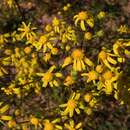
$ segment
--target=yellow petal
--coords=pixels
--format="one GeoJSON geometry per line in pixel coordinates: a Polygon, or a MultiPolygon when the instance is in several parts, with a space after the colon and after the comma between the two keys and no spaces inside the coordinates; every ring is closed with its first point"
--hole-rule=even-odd
{"type": "Polygon", "coordinates": [[[3,106],[0,110],[0,114],[4,113],[5,112],[9,109],[9,105],[7,105],[3,106]]]}
{"type": "Polygon", "coordinates": [[[109,56],[108,55],[107,59],[111,64],[116,65],[117,63],[117,61],[112,58],[109,56]]]}
{"type": "Polygon", "coordinates": [[[91,67],[95,65],[93,63],[90,59],[86,58],[84,59],[84,60],[87,65],[91,67]]]}
{"type": "Polygon", "coordinates": [[[1,116],[0,120],[1,119],[2,120],[8,121],[13,119],[12,118],[11,116],[1,116]]]}
{"type": "Polygon", "coordinates": [[[82,70],[81,65],[81,64],[80,60],[77,60],[77,70],[80,71],[82,70]]]}
{"type": "Polygon", "coordinates": [[[77,60],[74,60],[73,67],[74,71],[77,71],[77,60]]]}
{"type": "Polygon", "coordinates": [[[85,24],[83,20],[81,20],[80,25],[80,26],[83,31],[87,31],[86,30],[85,24]]]}
{"type": "Polygon", "coordinates": [[[62,66],[62,68],[63,68],[68,65],[71,64],[72,60],[72,58],[70,57],[66,57],[62,66]]]}

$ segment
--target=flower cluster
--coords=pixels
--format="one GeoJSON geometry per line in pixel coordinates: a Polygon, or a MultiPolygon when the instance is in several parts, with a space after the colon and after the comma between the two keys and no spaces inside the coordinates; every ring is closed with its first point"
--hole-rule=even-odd
{"type": "MultiPolygon", "coordinates": [[[[125,103],[124,97],[122,97],[121,92],[124,88],[129,93],[130,89],[128,84],[121,83],[122,78],[126,73],[121,66],[125,64],[127,69],[130,56],[129,48],[130,44],[130,40],[126,38],[119,38],[110,46],[103,46],[96,52],[91,50],[96,40],[104,35],[104,30],[101,28],[100,30],[96,29],[99,27],[97,23],[102,23],[108,13],[101,11],[94,15],[88,10],[82,10],[74,15],[70,23],[65,20],[64,16],[56,16],[52,18],[51,22],[45,25],[41,28],[33,23],[22,21],[17,30],[7,33],[0,34],[0,85],[1,93],[9,99],[9,103],[4,102],[1,98],[0,105],[0,123],[7,126],[8,129],[34,130],[81,130],[86,129],[87,122],[84,118],[92,115],[94,111],[98,111],[98,107],[102,105],[101,99],[102,95],[114,97],[120,104],[125,103]],[[28,106],[31,104],[31,96],[40,97],[40,102],[33,106],[40,105],[43,107],[38,107],[34,112],[28,111],[26,113],[26,106],[24,103],[25,100],[29,100],[28,106]],[[12,101],[16,106],[12,112],[9,110],[13,108],[12,101]],[[8,78],[7,82],[3,81],[8,78]]],[[[127,27],[121,25],[117,31],[120,35],[129,32],[127,27]]],[[[62,8],[64,13],[71,9],[71,5],[67,4],[62,8]]],[[[13,0],[6,1],[11,9],[13,0]]]]}

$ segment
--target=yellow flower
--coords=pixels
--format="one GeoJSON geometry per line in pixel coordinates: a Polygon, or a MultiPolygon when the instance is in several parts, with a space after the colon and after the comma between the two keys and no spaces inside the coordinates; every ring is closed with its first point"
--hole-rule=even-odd
{"type": "Polygon", "coordinates": [[[51,57],[51,53],[46,53],[44,57],[42,58],[46,61],[44,62],[48,62],[49,61],[51,57]]]}
{"type": "Polygon", "coordinates": [[[77,124],[74,123],[74,120],[70,120],[68,125],[67,123],[64,124],[66,129],[69,130],[82,130],[82,123],[81,122],[77,124]]]}
{"type": "Polygon", "coordinates": [[[83,76],[87,76],[88,77],[87,82],[87,83],[93,81],[95,84],[95,80],[99,79],[98,78],[98,73],[96,71],[92,70],[87,73],[80,74],[83,76]]]}
{"type": "Polygon", "coordinates": [[[86,102],[90,102],[92,98],[92,94],[90,93],[88,93],[84,95],[84,99],[86,102]]]}
{"type": "Polygon", "coordinates": [[[72,55],[73,61],[73,68],[76,72],[77,71],[85,70],[85,65],[83,61],[84,55],[84,54],[81,50],[77,49],[73,51],[71,57],[72,55]]]}
{"type": "Polygon", "coordinates": [[[64,83],[65,86],[72,86],[70,85],[74,84],[74,80],[73,80],[72,76],[68,75],[65,80],[64,83]]]}
{"type": "Polygon", "coordinates": [[[11,128],[15,127],[16,126],[16,122],[14,120],[10,120],[8,123],[8,127],[11,128]]]}
{"type": "Polygon", "coordinates": [[[28,46],[24,48],[24,52],[27,54],[30,54],[31,50],[31,47],[28,46]]]}
{"type": "Polygon", "coordinates": [[[44,129],[45,130],[62,130],[62,126],[58,125],[57,123],[61,122],[60,121],[60,119],[56,118],[58,119],[56,119],[52,121],[51,121],[47,119],[43,121],[44,129]]]}
{"type": "Polygon", "coordinates": [[[117,63],[117,61],[111,57],[116,57],[116,55],[110,53],[105,51],[106,50],[102,50],[98,55],[98,61],[99,61],[107,67],[112,70],[115,69],[111,66],[114,65],[118,64],[117,63]]]}
{"type": "Polygon", "coordinates": [[[71,41],[75,43],[77,42],[77,38],[75,32],[75,30],[70,26],[66,27],[65,26],[62,30],[61,28],[62,32],[60,35],[60,38],[62,42],[63,43],[67,43],[65,42],[71,41]]]}
{"type": "Polygon", "coordinates": [[[63,112],[62,114],[64,115],[68,115],[68,113],[70,117],[72,117],[74,113],[75,110],[77,114],[80,114],[80,111],[78,107],[78,101],[80,97],[80,95],[81,94],[77,93],[74,92],[70,98],[67,103],[60,105],[60,107],[66,107],[66,108],[63,112]]]}
{"type": "Polygon", "coordinates": [[[78,13],[79,14],[74,16],[75,22],[76,27],[78,23],[80,20],[80,26],[83,31],[87,31],[86,30],[85,22],[86,24],[87,22],[88,26],[93,27],[94,25],[94,21],[92,16],[86,11],[82,11],[78,13]]]}
{"type": "Polygon", "coordinates": [[[117,31],[121,34],[124,33],[128,33],[128,27],[125,25],[121,25],[117,31]]]}
{"type": "Polygon", "coordinates": [[[126,57],[128,57],[129,59],[130,55],[130,51],[127,49],[130,45],[130,41],[125,41],[124,39],[120,39],[116,41],[113,46],[113,51],[116,56],[117,54],[118,59],[117,57],[118,62],[122,63],[125,62],[126,57]]]}
{"type": "Polygon", "coordinates": [[[5,34],[1,34],[0,37],[0,46],[6,43],[7,42],[8,42],[7,38],[9,37],[7,33],[5,34]]]}
{"type": "Polygon", "coordinates": [[[103,73],[103,77],[105,80],[109,80],[113,77],[113,73],[110,71],[105,71],[107,72],[103,73]]]}
{"type": "Polygon", "coordinates": [[[87,40],[91,40],[92,38],[92,33],[88,32],[86,32],[84,36],[84,39],[87,40]]]}
{"type": "Polygon", "coordinates": [[[47,72],[43,73],[37,73],[37,75],[42,76],[43,87],[47,87],[49,85],[52,87],[57,86],[58,88],[59,84],[57,80],[55,79],[57,78],[61,78],[62,76],[62,74],[58,72],[57,73],[53,73],[53,72],[56,67],[57,66],[52,65],[54,66],[51,66],[47,72]]]}
{"type": "Polygon", "coordinates": [[[91,113],[93,112],[91,107],[87,107],[85,110],[85,112],[89,115],[93,114],[91,113]]]}
{"type": "Polygon", "coordinates": [[[114,86],[116,86],[120,75],[121,75],[121,72],[117,72],[119,71],[119,68],[117,68],[112,72],[109,70],[107,70],[102,74],[101,79],[99,82],[100,83],[101,81],[101,84],[104,88],[105,93],[107,94],[111,94],[113,90],[114,86]]]}
{"type": "Polygon", "coordinates": [[[105,17],[106,13],[104,11],[100,11],[98,15],[97,16],[98,19],[103,19],[105,17]]]}
{"type": "Polygon", "coordinates": [[[62,66],[63,67],[64,67],[72,63],[73,63],[73,70],[76,71],[81,71],[86,69],[85,64],[87,64],[87,65],[92,67],[93,65],[92,61],[84,56],[84,55],[83,51],[79,49],[75,49],[72,53],[70,57],[65,58],[64,62],[62,66]]]}
{"type": "Polygon", "coordinates": [[[53,27],[55,32],[58,33],[60,32],[60,26],[59,28],[60,22],[61,21],[57,18],[55,16],[52,22],[53,27]]]}
{"type": "Polygon", "coordinates": [[[52,49],[53,47],[54,46],[50,43],[49,38],[47,35],[42,35],[42,37],[41,35],[38,41],[39,42],[37,42],[33,45],[38,49],[36,50],[41,50],[39,49],[43,48],[43,52],[46,52],[48,48],[49,49],[52,49]]]}
{"type": "Polygon", "coordinates": [[[50,32],[52,30],[52,26],[48,24],[48,25],[45,26],[45,30],[48,32],[50,32]]]}
{"type": "Polygon", "coordinates": [[[39,119],[35,117],[31,117],[30,121],[33,125],[38,126],[39,122],[39,119]]]}
{"type": "Polygon", "coordinates": [[[59,50],[58,49],[58,48],[53,47],[51,50],[52,55],[57,55],[59,50]]]}
{"type": "Polygon", "coordinates": [[[27,40],[29,40],[33,37],[36,37],[36,34],[32,31],[36,29],[36,27],[31,27],[33,28],[30,27],[31,23],[30,22],[27,26],[25,23],[26,22],[22,22],[21,28],[18,28],[18,31],[22,32],[20,33],[21,37],[22,40],[25,36],[27,40]]]}

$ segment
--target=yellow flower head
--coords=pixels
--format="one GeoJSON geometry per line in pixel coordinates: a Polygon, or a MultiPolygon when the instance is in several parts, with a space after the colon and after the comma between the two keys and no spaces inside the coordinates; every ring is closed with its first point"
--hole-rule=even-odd
{"type": "Polygon", "coordinates": [[[94,81],[94,83],[97,78],[98,80],[98,73],[96,71],[92,70],[92,71],[87,72],[89,73],[83,73],[82,76],[87,76],[88,77],[87,82],[94,81]]]}
{"type": "Polygon", "coordinates": [[[84,53],[81,51],[83,50],[77,49],[73,51],[72,54],[72,58],[75,59],[83,59],[84,53]]]}
{"type": "Polygon", "coordinates": [[[104,11],[100,11],[98,15],[97,16],[98,19],[103,19],[105,17],[106,13],[104,11]]]}
{"type": "Polygon", "coordinates": [[[31,52],[31,47],[27,46],[29,47],[25,47],[24,50],[25,53],[28,54],[31,52]]]}
{"type": "Polygon", "coordinates": [[[66,108],[63,113],[63,115],[68,115],[68,113],[70,117],[72,117],[74,113],[75,110],[77,114],[80,114],[80,111],[78,107],[78,101],[80,97],[80,94],[79,93],[75,94],[77,93],[73,93],[71,97],[66,104],[63,104],[59,106],[62,107],[66,107],[66,108]]]}
{"type": "Polygon", "coordinates": [[[8,127],[11,128],[15,127],[16,125],[16,121],[12,120],[11,119],[8,123],[8,127]]]}
{"type": "Polygon", "coordinates": [[[85,22],[88,26],[93,27],[94,26],[94,22],[93,17],[90,15],[91,14],[86,11],[82,11],[80,12],[76,15],[74,16],[75,22],[76,27],[78,23],[80,20],[80,26],[83,31],[87,30],[86,29],[85,22]]]}
{"type": "Polygon", "coordinates": [[[92,98],[92,94],[90,93],[88,93],[84,95],[84,99],[86,102],[90,102],[92,98]]]}
{"type": "Polygon", "coordinates": [[[38,126],[39,122],[38,118],[34,117],[31,117],[30,121],[33,125],[38,126]]]}
{"type": "Polygon", "coordinates": [[[29,40],[33,37],[36,37],[36,34],[32,31],[36,29],[36,27],[32,27],[31,29],[30,25],[31,27],[31,23],[30,22],[27,26],[24,21],[23,23],[22,21],[22,27],[21,28],[17,28],[19,29],[17,30],[21,32],[20,36],[21,34],[21,38],[22,40],[25,36],[27,40],[29,40]]]}
{"type": "Polygon", "coordinates": [[[129,30],[127,26],[125,25],[121,25],[117,31],[121,34],[124,33],[128,33],[129,30]]]}
{"type": "Polygon", "coordinates": [[[57,86],[58,88],[59,84],[57,80],[55,79],[57,78],[61,78],[62,76],[62,74],[58,72],[55,73],[53,72],[56,67],[57,66],[52,65],[54,66],[51,66],[47,72],[43,73],[37,73],[37,75],[42,76],[43,87],[47,87],[48,85],[52,87],[57,86]]]}
{"type": "Polygon", "coordinates": [[[74,84],[74,80],[73,80],[72,76],[68,75],[65,80],[64,83],[64,85],[69,86],[73,84],[74,84]]]}
{"type": "Polygon", "coordinates": [[[44,130],[54,130],[54,127],[52,123],[51,122],[50,123],[48,119],[44,124],[44,130]]]}
{"type": "Polygon", "coordinates": [[[83,54],[82,50],[78,49],[76,49],[72,52],[71,56],[73,59],[73,69],[76,71],[86,70],[85,69],[84,58],[83,60],[84,56],[84,52],[83,54]]]}
{"type": "Polygon", "coordinates": [[[82,123],[81,122],[77,124],[74,123],[74,120],[70,120],[68,125],[67,123],[64,124],[66,129],[69,130],[82,130],[82,123]]]}
{"type": "Polygon", "coordinates": [[[109,80],[113,77],[113,73],[111,71],[107,71],[103,73],[103,77],[105,80],[109,80]]]}
{"type": "Polygon", "coordinates": [[[56,120],[51,121],[47,119],[43,121],[44,129],[45,130],[62,130],[62,126],[58,125],[57,123],[61,122],[60,121],[60,119],[58,118],[54,119],[56,120]]]}
{"type": "Polygon", "coordinates": [[[64,62],[62,66],[63,67],[64,67],[72,63],[73,63],[73,70],[76,71],[81,71],[86,69],[85,66],[85,64],[91,67],[93,66],[93,62],[89,59],[85,57],[83,51],[79,49],[75,49],[72,53],[71,56],[65,58],[64,62]]]}
{"type": "Polygon", "coordinates": [[[59,28],[60,22],[61,21],[57,18],[55,16],[52,22],[53,27],[55,32],[58,33],[60,32],[60,26],[59,28]]]}
{"type": "Polygon", "coordinates": [[[92,38],[92,33],[88,32],[86,32],[84,36],[84,39],[87,40],[91,40],[92,38]]]}
{"type": "Polygon", "coordinates": [[[105,65],[107,67],[111,70],[115,69],[111,66],[114,65],[118,64],[116,63],[118,62],[114,59],[112,58],[115,57],[116,57],[116,55],[108,52],[104,50],[102,50],[98,55],[98,61],[105,65]]]}

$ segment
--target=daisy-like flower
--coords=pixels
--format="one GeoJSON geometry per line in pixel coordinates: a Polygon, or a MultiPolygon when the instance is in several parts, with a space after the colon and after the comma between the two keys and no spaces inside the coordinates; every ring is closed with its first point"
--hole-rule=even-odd
{"type": "Polygon", "coordinates": [[[82,123],[81,122],[77,124],[75,124],[74,120],[70,120],[68,125],[66,122],[64,125],[67,130],[82,130],[82,123]]]}
{"type": "Polygon", "coordinates": [[[63,30],[61,30],[62,33],[60,34],[60,38],[63,44],[64,43],[65,43],[69,41],[73,41],[75,43],[77,40],[75,32],[72,28],[71,26],[67,26],[69,27],[64,27],[63,30]],[[62,32],[62,31],[63,31],[64,32],[62,32]]]}
{"type": "Polygon", "coordinates": [[[60,20],[56,17],[54,17],[53,21],[52,19],[52,24],[55,32],[58,33],[60,32],[60,20]]]}
{"type": "Polygon", "coordinates": [[[114,43],[113,48],[113,50],[114,54],[118,56],[117,60],[119,60],[117,61],[121,63],[124,62],[126,57],[130,57],[130,51],[127,49],[130,45],[130,41],[124,41],[123,39],[119,39],[121,40],[118,40],[114,43]]]}
{"type": "Polygon", "coordinates": [[[87,76],[87,83],[91,82],[92,80],[95,85],[95,80],[99,79],[98,78],[98,73],[94,70],[92,70],[87,73],[84,73],[80,75],[83,76],[87,76]]]}
{"type": "Polygon", "coordinates": [[[91,14],[86,11],[82,11],[78,13],[78,14],[74,16],[75,23],[76,27],[79,21],[80,22],[80,26],[83,31],[86,31],[86,27],[85,24],[86,24],[92,28],[94,25],[94,20],[92,16],[90,15],[91,14]]]}
{"type": "Polygon", "coordinates": [[[35,127],[36,129],[40,123],[38,118],[37,118],[33,116],[31,116],[30,119],[31,125],[32,123],[35,127]]]}
{"type": "Polygon", "coordinates": [[[3,34],[0,34],[0,46],[6,43],[7,42],[8,42],[7,38],[9,37],[9,34],[7,33],[3,34]]]}
{"type": "Polygon", "coordinates": [[[36,33],[35,35],[34,30],[36,30],[36,27],[31,27],[31,23],[30,22],[27,26],[24,21],[23,23],[22,21],[22,24],[20,28],[18,28],[18,32],[19,30],[21,32],[20,36],[21,34],[21,38],[22,40],[25,36],[27,40],[30,40],[30,38],[35,37],[36,37],[36,33]]]}
{"type": "Polygon", "coordinates": [[[100,78],[99,85],[100,87],[100,84],[102,88],[103,87],[106,94],[111,94],[113,90],[113,89],[117,84],[117,79],[118,81],[120,74],[121,76],[121,72],[117,72],[119,71],[119,68],[116,68],[114,72],[113,70],[113,72],[109,70],[105,70],[102,74],[100,78]]]}
{"type": "Polygon", "coordinates": [[[68,113],[70,117],[72,117],[74,113],[75,110],[77,114],[80,114],[80,111],[78,107],[78,101],[80,97],[80,93],[76,93],[74,92],[71,96],[67,103],[60,105],[60,107],[65,107],[67,108],[63,111],[62,115],[68,115],[68,113]]]}
{"type": "Polygon", "coordinates": [[[36,46],[37,50],[41,50],[39,49],[43,48],[43,52],[46,52],[48,48],[51,49],[53,48],[53,46],[48,39],[48,36],[46,35],[42,35],[42,37],[41,35],[38,41],[38,42],[35,43],[35,48],[36,46]]]}
{"type": "Polygon", "coordinates": [[[102,49],[98,55],[98,60],[101,64],[106,66],[107,67],[112,70],[115,69],[111,66],[113,65],[116,65],[117,63],[118,62],[114,59],[112,58],[115,57],[116,57],[116,55],[106,51],[104,48],[103,51],[102,49]]]}
{"type": "Polygon", "coordinates": [[[94,65],[92,61],[84,56],[84,55],[83,51],[79,49],[75,49],[72,53],[71,56],[65,58],[64,62],[62,66],[62,68],[63,68],[68,65],[72,63],[73,63],[73,70],[76,71],[81,71],[86,69],[85,64],[91,67],[94,65]]]}
{"type": "Polygon", "coordinates": [[[100,11],[97,16],[98,19],[103,19],[105,17],[106,13],[104,11],[100,11]]]}
{"type": "Polygon", "coordinates": [[[70,75],[68,75],[65,80],[64,83],[65,86],[69,86],[73,85],[75,81],[74,80],[72,76],[70,75]]]}
{"type": "Polygon", "coordinates": [[[51,121],[47,119],[43,121],[44,129],[42,130],[62,130],[62,126],[58,125],[57,123],[61,122],[60,121],[60,119],[56,118],[58,119],[54,119],[56,120],[51,121]]]}
{"type": "Polygon", "coordinates": [[[59,72],[54,73],[54,71],[53,73],[54,69],[56,69],[56,66],[52,65],[54,66],[51,66],[47,72],[43,73],[37,73],[38,76],[42,76],[43,87],[47,87],[49,84],[50,87],[59,86],[59,82],[58,84],[57,78],[61,78],[62,76],[63,75],[59,72]]]}
{"type": "Polygon", "coordinates": [[[127,32],[129,31],[127,26],[125,25],[121,25],[117,31],[121,34],[125,33],[129,33],[127,32]]]}

